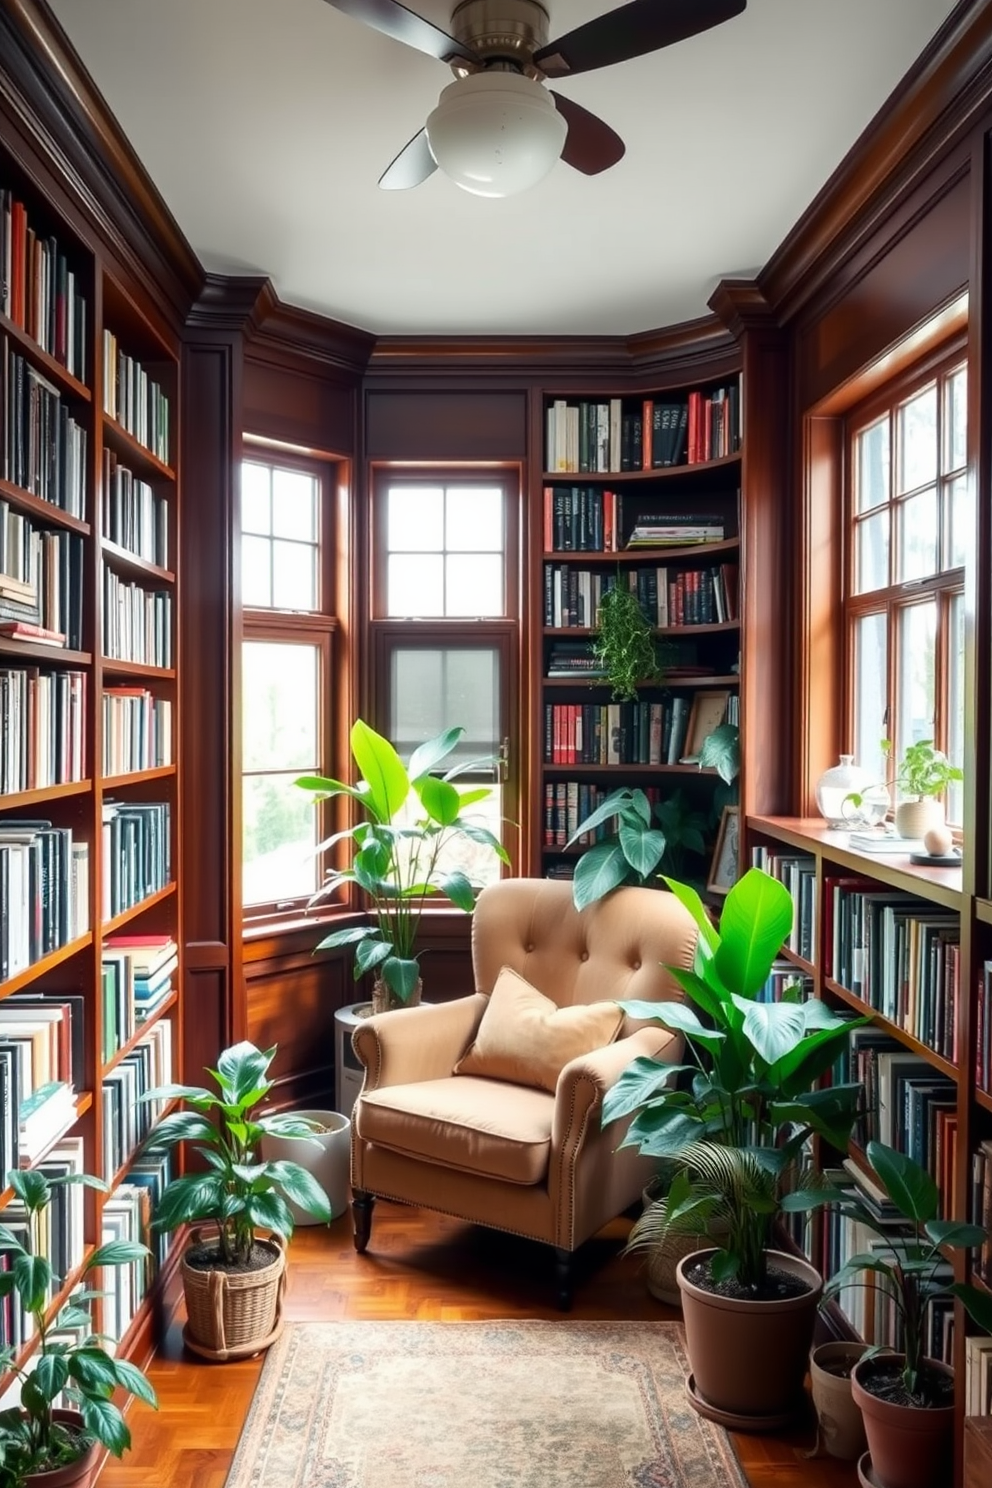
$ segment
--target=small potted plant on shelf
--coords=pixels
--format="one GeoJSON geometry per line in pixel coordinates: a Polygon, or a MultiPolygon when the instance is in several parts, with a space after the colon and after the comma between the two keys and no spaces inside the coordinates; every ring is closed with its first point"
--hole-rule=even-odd
{"type": "Polygon", "coordinates": [[[476,889],[464,870],[445,865],[445,857],[457,842],[479,845],[507,863],[508,853],[490,830],[463,813],[490,796],[487,785],[463,790],[451,783],[460,775],[489,761],[461,762],[439,776],[438,769],[453,754],[465,730],[455,726],[416,748],[406,766],[391,743],[359,719],[351,729],[351,750],[360,778],[355,786],[321,776],[303,776],[294,782],[319,802],[344,794],[357,804],[367,819],[322,841],[317,852],[332,850],[337,843],[350,842],[352,849],[350,868],[331,868],[312,905],[344,887],[356,883],[372,907],[374,923],[334,931],[318,943],[317,951],[355,945],[354,979],[374,971],[373,1010],[378,1012],[419,1002],[421,986],[417,941],[423,909],[430,900],[444,897],[467,914],[474,909],[476,889]]]}
{"type": "Polygon", "coordinates": [[[660,682],[661,674],[653,628],[634,591],[630,588],[625,575],[618,572],[616,581],[600,599],[592,643],[594,655],[605,670],[605,680],[611,685],[613,698],[620,701],[637,700],[639,683],[660,682]]]}
{"type": "MultiPolygon", "coordinates": [[[[0,1350],[0,1373],[11,1374],[19,1381],[20,1404],[0,1412],[0,1488],[85,1488],[94,1480],[102,1448],[120,1458],[131,1443],[130,1431],[112,1397],[118,1389],[157,1407],[154,1390],[139,1368],[110,1354],[93,1331],[89,1308],[72,1294],[54,1316],[50,1316],[52,1297],[59,1285],[50,1261],[37,1247],[41,1218],[57,1185],[73,1180],[106,1191],[103,1181],[86,1175],[52,1179],[39,1171],[14,1169],[7,1174],[7,1182],[27,1213],[26,1228],[0,1225],[0,1249],[9,1259],[9,1269],[0,1272],[0,1294],[22,1310],[37,1341],[32,1353],[25,1357],[9,1345],[0,1350]]],[[[95,1248],[80,1269],[80,1280],[104,1268],[127,1265],[150,1254],[143,1244],[117,1239],[95,1248]]]]}
{"type": "Polygon", "coordinates": [[[826,1285],[827,1298],[866,1275],[890,1298],[898,1318],[903,1351],[872,1347],[865,1352],[852,1371],[852,1393],[864,1419],[873,1481],[885,1488],[937,1488],[947,1480],[948,1464],[953,1459],[954,1386],[951,1368],[926,1356],[928,1305],[938,1297],[956,1296],[979,1326],[992,1333],[992,1298],[971,1285],[951,1282],[947,1251],[978,1247],[988,1239],[983,1227],[939,1217],[941,1196],[931,1175],[911,1158],[880,1142],[869,1142],[866,1157],[900,1224],[882,1223],[855,1191],[828,1186],[796,1196],[796,1203],[809,1210],[826,1205],[877,1235],[882,1246],[852,1256],[826,1285]]]}
{"type": "Polygon", "coordinates": [[[263,1137],[309,1137],[315,1125],[299,1115],[256,1112],[274,1087],[268,1072],[277,1049],[262,1051],[244,1041],[222,1052],[212,1075],[218,1090],[172,1083],[146,1092],[143,1100],[180,1099],[191,1109],[167,1114],[152,1133],[153,1151],[191,1141],[206,1170],[176,1176],[164,1188],[152,1226],[163,1232],[194,1226],[181,1266],[188,1321],[183,1334],[188,1348],[204,1357],[221,1361],[250,1356],[269,1346],[281,1332],[286,1259],[285,1248],[294,1228],[287,1199],[325,1222],[331,1219],[330,1201],[314,1178],[299,1164],[281,1159],[267,1161],[259,1154],[263,1137]]]}
{"type": "Polygon", "coordinates": [[[688,1000],[684,1003],[621,1003],[630,1018],[657,1021],[683,1037],[691,1060],[677,1069],[651,1058],[635,1059],[604,1099],[603,1124],[634,1114],[623,1143],[670,1165],[676,1172],[666,1197],[646,1209],[630,1236],[634,1248],[664,1244],[671,1233],[697,1236],[718,1223],[724,1240],[680,1259],[675,1270],[682,1297],[695,1408],[727,1424],[771,1429],[791,1418],[802,1398],[802,1386],[822,1282],[808,1262],[772,1248],[775,1220],[791,1210],[809,1138],[815,1134],[843,1149],[862,1104],[860,1084],[818,1087],[819,1078],[835,1061],[854,1027],[867,1020],[838,1016],[817,999],[768,1003],[757,1000],[792,924],[793,902],[784,885],[760,870],[751,869],[728,891],[716,929],[694,888],[669,879],[665,881],[695,917],[700,932],[693,971],[671,968],[688,1000]]]}
{"type": "MultiPolygon", "coordinates": [[[[848,793],[844,805],[853,820],[880,789],[893,789],[905,798],[896,802],[894,822],[897,835],[909,839],[925,839],[928,832],[943,830],[944,810],[940,800],[950,784],[963,780],[963,771],[949,761],[945,753],[935,748],[932,739],[916,741],[907,747],[890,786],[877,786],[848,793]]],[[[882,753],[887,757],[891,754],[891,741],[883,739],[880,744],[882,753]]],[[[949,848],[950,833],[946,841],[949,848]]]]}

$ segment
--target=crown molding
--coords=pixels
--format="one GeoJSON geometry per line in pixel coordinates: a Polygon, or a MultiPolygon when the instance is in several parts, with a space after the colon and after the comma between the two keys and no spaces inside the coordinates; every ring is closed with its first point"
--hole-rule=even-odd
{"type": "Polygon", "coordinates": [[[282,303],[268,277],[205,274],[202,293],[186,318],[188,331],[238,333],[245,336],[246,354],[255,360],[311,373],[318,367],[322,373],[340,373],[352,379],[363,374],[375,344],[374,335],[329,318],[282,303]]]}

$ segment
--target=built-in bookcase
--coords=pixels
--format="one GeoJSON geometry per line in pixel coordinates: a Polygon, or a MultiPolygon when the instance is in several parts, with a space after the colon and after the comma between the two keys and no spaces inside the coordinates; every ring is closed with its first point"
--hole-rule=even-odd
{"type": "MultiPolygon", "coordinates": [[[[110,1188],[52,1212],[51,1254],[63,1282],[53,1307],[71,1291],[85,1256],[106,1238],[140,1238],[151,1244],[154,1258],[115,1275],[113,1292],[95,1303],[95,1321],[127,1351],[146,1348],[153,1291],[169,1251],[149,1230],[152,1204],[168,1170],[145,1150],[156,1112],[137,1098],[152,1085],[177,1077],[181,1036],[180,901],[176,873],[179,822],[177,600],[179,344],[153,304],[72,227],[77,219],[39,192],[12,152],[0,151],[0,787],[0,1157],[4,1172],[13,1166],[96,1173],[110,1188]]],[[[0,1333],[26,1354],[33,1344],[9,1312],[0,1317],[0,1333]]],[[[18,1219],[11,1189],[1,1183],[5,1222],[18,1219]]]]}
{"type": "MultiPolygon", "coordinates": [[[[541,872],[568,878],[587,842],[567,846],[579,822],[621,785],[641,787],[657,803],[679,791],[704,822],[708,847],[719,829],[717,775],[695,762],[701,739],[723,721],[738,724],[741,639],[740,577],[741,387],[736,374],[704,384],[648,393],[546,395],[543,402],[544,454],[541,495],[540,758],[538,799],[541,872]],[[638,686],[637,700],[616,700],[595,661],[593,642],[601,597],[617,583],[631,587],[655,633],[661,675],[638,686]]],[[[705,877],[708,863],[700,858],[695,875],[705,877]]]]}

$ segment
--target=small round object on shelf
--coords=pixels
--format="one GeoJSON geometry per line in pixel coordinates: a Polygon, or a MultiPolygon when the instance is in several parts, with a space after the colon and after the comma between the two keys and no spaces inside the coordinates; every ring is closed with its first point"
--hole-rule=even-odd
{"type": "Polygon", "coordinates": [[[928,854],[938,857],[945,857],[950,853],[953,843],[952,831],[944,824],[929,828],[926,832],[923,839],[924,845],[928,854]]]}

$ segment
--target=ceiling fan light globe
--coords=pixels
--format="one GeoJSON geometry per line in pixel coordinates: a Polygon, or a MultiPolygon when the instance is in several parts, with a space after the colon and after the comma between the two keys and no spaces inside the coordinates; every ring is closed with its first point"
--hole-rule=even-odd
{"type": "Polygon", "coordinates": [[[464,190],[484,197],[506,197],[529,189],[548,174],[562,154],[568,127],[547,90],[538,81],[510,72],[490,72],[471,75],[446,86],[426,125],[428,145],[440,169],[464,190]]]}

